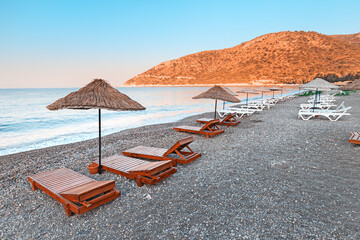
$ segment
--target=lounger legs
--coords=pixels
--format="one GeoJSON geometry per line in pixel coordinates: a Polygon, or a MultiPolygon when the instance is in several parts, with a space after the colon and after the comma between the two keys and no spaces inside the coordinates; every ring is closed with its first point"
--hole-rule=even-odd
{"type": "Polygon", "coordinates": [[[35,181],[31,181],[32,189],[34,191],[38,189],[35,184],[35,181]]]}
{"type": "Polygon", "coordinates": [[[140,179],[141,178],[136,178],[137,185],[138,187],[142,187],[143,185],[143,184],[140,179]]]}
{"type": "Polygon", "coordinates": [[[73,214],[70,209],[69,204],[64,204],[65,212],[66,215],[68,216],[72,216],[73,214]]]}

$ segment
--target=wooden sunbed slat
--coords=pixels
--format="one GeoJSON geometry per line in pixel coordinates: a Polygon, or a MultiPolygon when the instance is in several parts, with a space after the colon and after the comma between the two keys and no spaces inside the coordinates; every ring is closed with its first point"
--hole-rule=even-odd
{"type": "Polygon", "coordinates": [[[61,168],[27,177],[32,185],[33,190],[40,189],[59,202],[64,205],[66,215],[70,216],[72,213],[81,214],[106,203],[120,196],[120,192],[115,189],[115,181],[103,181],[99,182],[91,178],[85,176],[81,174],[65,168],[61,168]],[[80,206],[72,202],[76,202],[82,206],[80,206]],[[91,199],[90,202],[86,200],[91,199]]]}

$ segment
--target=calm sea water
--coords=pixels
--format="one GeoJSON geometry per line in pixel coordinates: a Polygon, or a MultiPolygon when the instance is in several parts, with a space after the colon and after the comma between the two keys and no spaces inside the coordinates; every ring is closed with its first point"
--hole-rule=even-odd
{"type": "MultiPolygon", "coordinates": [[[[40,148],[69,143],[90,139],[98,136],[98,112],[96,109],[86,110],[67,110],[49,111],[45,107],[58,99],[77,89],[68,89],[0,89],[0,155],[5,155],[40,148]]],[[[214,100],[193,100],[192,97],[208,89],[208,87],[140,87],[138,88],[116,88],[121,92],[126,94],[146,107],[146,111],[102,111],[102,135],[106,135],[126,129],[147,125],[175,121],[185,117],[203,112],[213,111],[214,105],[214,100]]],[[[288,94],[298,89],[289,89],[288,94]]],[[[235,91],[241,88],[230,88],[235,91]]],[[[244,94],[238,98],[245,98],[244,94]]],[[[219,104],[220,109],[223,104],[219,104]]]]}

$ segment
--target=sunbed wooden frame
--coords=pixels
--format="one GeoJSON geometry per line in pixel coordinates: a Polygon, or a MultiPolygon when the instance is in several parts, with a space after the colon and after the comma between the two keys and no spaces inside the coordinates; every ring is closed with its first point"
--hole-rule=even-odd
{"type": "Polygon", "coordinates": [[[105,181],[98,181],[66,168],[61,168],[41,173],[28,177],[34,191],[39,189],[65,206],[65,214],[70,217],[73,213],[78,214],[82,214],[108,202],[115,199],[120,196],[120,191],[115,189],[115,180],[105,181]]]}
{"type": "Polygon", "coordinates": [[[201,153],[195,153],[188,145],[195,140],[193,137],[190,137],[177,141],[170,149],[141,146],[139,146],[124,151],[123,154],[130,157],[135,157],[147,159],[166,161],[167,160],[171,160],[176,163],[187,164],[201,157],[201,153]],[[174,156],[172,156],[176,154],[178,156],[177,158],[174,156]],[[188,151],[184,150],[186,147],[188,151]]]}
{"type": "MultiPolygon", "coordinates": [[[[177,171],[176,164],[171,160],[159,162],[151,162],[119,155],[115,155],[102,159],[101,165],[103,170],[105,170],[131,179],[136,180],[138,186],[142,187],[144,183],[147,184],[152,185],[168,177],[173,174],[177,171]]],[[[92,162],[92,166],[98,166],[98,161],[92,162]]]]}
{"type": "MultiPolygon", "coordinates": [[[[219,119],[219,125],[226,125],[227,127],[231,126],[235,126],[242,122],[241,121],[237,119],[235,114],[230,114],[226,116],[224,117],[226,118],[219,119]]],[[[199,118],[201,119],[197,119],[196,122],[201,123],[207,123],[214,119],[210,118],[199,118]]]]}
{"type": "Polygon", "coordinates": [[[188,132],[193,133],[206,135],[207,138],[209,138],[209,136],[212,136],[220,134],[224,132],[224,130],[219,129],[217,125],[219,122],[218,118],[214,120],[210,121],[203,126],[204,127],[186,126],[182,126],[174,127],[173,129],[177,130],[179,132],[183,131],[184,132],[188,132]]]}
{"type": "Polygon", "coordinates": [[[360,132],[351,132],[350,135],[349,142],[355,144],[360,144],[360,132]]]}

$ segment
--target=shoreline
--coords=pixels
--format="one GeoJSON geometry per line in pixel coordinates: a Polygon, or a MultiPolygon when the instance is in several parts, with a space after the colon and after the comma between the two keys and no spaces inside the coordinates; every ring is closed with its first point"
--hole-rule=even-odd
{"type": "MultiPolygon", "coordinates": [[[[114,135],[117,135],[122,134],[127,131],[131,131],[133,130],[135,131],[141,129],[139,128],[148,127],[162,125],[172,124],[178,122],[186,120],[189,118],[200,118],[204,115],[213,114],[213,112],[203,112],[205,113],[195,114],[175,121],[165,122],[167,123],[150,124],[132,128],[125,129],[120,131],[101,136],[102,138],[101,137],[102,143],[107,138],[111,138],[113,134],[114,135]]],[[[88,142],[98,141],[98,137],[95,137],[95,138],[74,142],[56,145],[42,148],[38,148],[30,150],[13,153],[4,155],[0,155],[0,162],[1,164],[2,158],[10,157],[14,155],[30,153],[34,151],[39,151],[54,150],[51,148],[67,147],[65,146],[72,145],[85,144],[88,142]]]]}
{"type": "Polygon", "coordinates": [[[69,239],[95,238],[99,235],[108,240],[116,234],[128,239],[196,239],[287,238],[291,239],[308,238],[358,239],[360,235],[360,204],[360,167],[358,159],[360,147],[348,143],[349,131],[359,131],[360,97],[359,92],[337,97],[337,105],[345,100],[345,106],[352,106],[349,116],[345,116],[336,122],[318,119],[306,121],[297,118],[299,104],[307,101],[308,97],[300,97],[279,103],[270,109],[243,119],[236,127],[221,127],[225,133],[209,138],[193,134],[175,132],[172,127],[179,125],[199,126],[194,119],[213,116],[212,112],[197,114],[178,121],[124,130],[105,136],[102,140],[102,157],[120,154],[125,150],[139,145],[168,148],[180,139],[191,136],[195,139],[189,146],[196,152],[202,153],[202,157],[187,165],[178,164],[178,172],[166,179],[152,186],[137,187],[136,181],[107,172],[100,175],[90,175],[86,167],[98,157],[98,139],[91,140],[0,156],[1,208],[0,233],[2,237],[12,239],[49,238],[59,236],[69,239]],[[86,213],[69,217],[65,215],[63,206],[40,190],[32,191],[27,176],[61,167],[66,167],[97,180],[116,180],[116,188],[121,191],[121,197],[86,213]]]}

